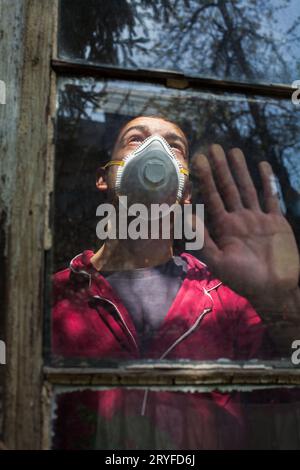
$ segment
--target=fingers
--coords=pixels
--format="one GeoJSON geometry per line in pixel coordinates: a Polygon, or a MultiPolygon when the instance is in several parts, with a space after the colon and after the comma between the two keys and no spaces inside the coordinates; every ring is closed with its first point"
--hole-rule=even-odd
{"type": "Polygon", "coordinates": [[[237,148],[232,148],[228,153],[228,157],[233,173],[239,189],[240,194],[244,207],[254,210],[260,210],[260,205],[258,199],[257,192],[254,185],[247,166],[246,160],[242,151],[237,148]]]}
{"type": "Polygon", "coordinates": [[[259,163],[259,170],[263,185],[264,198],[265,204],[265,208],[267,212],[281,214],[280,203],[278,196],[278,191],[277,186],[276,179],[271,166],[268,162],[264,161],[259,163]]]}
{"type": "Polygon", "coordinates": [[[205,155],[199,154],[194,157],[192,165],[192,172],[197,178],[198,182],[200,186],[199,191],[201,194],[204,203],[210,215],[217,218],[225,212],[225,208],[223,202],[217,189],[212,174],[211,167],[205,155]]]}
{"type": "Polygon", "coordinates": [[[228,164],[225,154],[221,146],[215,144],[210,147],[209,152],[209,159],[213,168],[214,175],[216,180],[217,186],[223,199],[225,206],[228,211],[233,211],[241,209],[243,206],[241,200],[240,194],[237,187],[230,170],[228,164]]]}
{"type": "MultiPolygon", "coordinates": [[[[214,144],[209,148],[209,160],[203,154],[197,155],[194,159],[193,170],[200,184],[199,190],[209,213],[214,217],[221,216],[227,209],[229,212],[238,210],[244,207],[256,211],[261,210],[255,186],[249,172],[243,152],[237,148],[232,149],[228,152],[228,162],[221,146],[214,144]]],[[[271,167],[267,162],[260,162],[259,168],[263,184],[266,209],[269,212],[273,212],[280,213],[280,205],[278,197],[278,192],[276,184],[276,180],[271,167]]]]}

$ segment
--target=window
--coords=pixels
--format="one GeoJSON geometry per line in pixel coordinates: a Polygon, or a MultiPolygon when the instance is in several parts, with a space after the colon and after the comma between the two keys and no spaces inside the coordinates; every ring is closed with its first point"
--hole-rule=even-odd
{"type": "MultiPolygon", "coordinates": [[[[243,149],[261,204],[265,198],[257,164],[265,160],[272,164],[281,209],[293,230],[299,249],[300,235],[299,109],[290,100],[300,61],[296,40],[299,34],[299,6],[296,0],[277,0],[271,4],[257,0],[198,2],[191,0],[146,1],[59,0],[52,5],[35,7],[27,18],[36,26],[34,42],[40,44],[39,56],[43,57],[43,75],[37,74],[22,102],[25,110],[36,86],[44,99],[31,112],[36,145],[31,148],[29,131],[18,140],[18,154],[21,159],[16,176],[26,174],[23,193],[19,187],[14,207],[11,246],[16,242],[11,261],[10,286],[18,302],[9,301],[15,316],[7,315],[7,342],[18,333],[18,350],[11,355],[19,373],[6,376],[4,435],[16,448],[159,449],[300,448],[299,367],[291,358],[296,349],[286,345],[285,337],[299,330],[296,316],[288,325],[276,315],[270,323],[285,347],[277,348],[254,307],[213,277],[199,288],[200,276],[208,276],[203,266],[201,249],[182,256],[184,239],[175,242],[171,290],[174,295],[167,295],[160,324],[145,329],[125,305],[119,310],[105,293],[113,284],[133,287],[125,301],[137,298],[144,309],[158,305],[160,282],[151,273],[146,302],[141,280],[149,274],[140,270],[134,285],[117,277],[105,271],[100,285],[102,273],[91,264],[91,257],[101,244],[96,234],[98,205],[109,201],[106,193],[97,191],[96,181],[109,160],[120,128],[135,116],[163,115],[180,126],[189,142],[191,156],[200,153],[208,154],[210,143],[220,144],[226,152],[234,146],[243,149]],[[29,231],[27,244],[23,225],[21,242],[17,235],[18,208],[23,196],[29,218],[33,212],[36,231],[29,231]],[[32,429],[17,431],[12,410],[22,409],[23,423],[32,418],[32,429]],[[46,32],[41,43],[37,18],[52,18],[42,26],[46,32]],[[33,359],[24,366],[19,359],[30,353],[33,359]],[[15,266],[25,266],[22,279],[15,266]],[[42,353],[42,317],[44,333],[42,353]],[[26,408],[29,395],[32,406],[26,408]],[[19,285],[25,296],[18,294],[19,285]],[[35,254],[30,246],[38,246],[35,254]]],[[[192,205],[204,202],[191,165],[192,205]]],[[[39,63],[31,51],[31,67],[39,63]]],[[[215,222],[208,216],[206,223],[210,230],[215,222]]],[[[28,35],[25,46],[30,50],[31,40],[28,35]]]]}
{"type": "MultiPolygon", "coordinates": [[[[56,159],[55,170],[53,273],[64,269],[73,257],[72,275],[86,270],[75,255],[82,253],[88,259],[87,248],[94,252],[100,247],[95,231],[97,220],[95,208],[107,199],[94,186],[98,167],[109,161],[118,130],[130,119],[140,115],[164,115],[181,126],[189,139],[191,154],[206,152],[212,142],[220,143],[226,151],[235,146],[243,149],[262,205],[263,193],[257,164],[264,159],[271,163],[276,174],[281,207],[299,242],[299,186],[298,169],[299,129],[298,110],[292,103],[289,85],[296,73],[297,51],[292,39],[297,35],[298,21],[282,21],[282,10],[287,15],[297,7],[294,1],[267,6],[259,2],[163,2],[112,2],[108,5],[101,2],[91,2],[87,10],[82,2],[60,1],[58,59],[52,62],[57,75],[56,159]]],[[[267,426],[274,426],[267,403],[272,400],[272,411],[278,417],[298,406],[297,390],[262,388],[265,367],[269,372],[268,386],[275,385],[275,375],[281,367],[291,368],[290,350],[274,354],[272,342],[264,344],[257,323],[246,322],[246,305],[237,323],[228,323],[223,319],[211,329],[203,322],[204,339],[200,346],[192,336],[180,345],[167,341],[167,354],[156,341],[145,353],[137,353],[132,343],[97,349],[97,343],[107,344],[113,341],[111,318],[99,327],[97,323],[106,308],[99,298],[87,313],[87,307],[79,308],[80,314],[67,319],[69,308],[59,307],[56,315],[52,313],[52,340],[48,337],[48,377],[54,388],[55,401],[53,447],[78,447],[103,448],[109,440],[115,447],[142,448],[154,446],[219,448],[242,447],[247,444],[225,442],[228,432],[242,438],[237,425],[223,403],[236,403],[238,411],[235,417],[242,421],[249,435],[247,447],[280,447],[279,441],[288,437],[255,438],[255,432],[263,415],[267,426]],[[185,445],[179,435],[173,442],[167,430],[171,423],[179,432],[197,408],[197,403],[204,403],[205,410],[213,410],[210,423],[220,422],[222,431],[209,442],[192,430],[185,445]],[[235,375],[237,382],[250,383],[249,378],[241,379],[252,367],[256,368],[257,387],[250,392],[240,384],[241,392],[224,390],[220,384],[235,375]],[[83,428],[87,433],[87,441],[75,442],[63,423],[71,423],[67,413],[72,414],[71,427],[80,436],[83,428]],[[130,424],[134,418],[145,433],[137,432],[139,443],[128,434],[128,407],[130,424]],[[174,403],[166,412],[168,419],[154,431],[156,416],[164,416],[162,409],[167,404],[174,403]],[[158,380],[156,370],[162,368],[179,385],[167,388],[168,375],[158,380]],[[188,386],[194,381],[195,366],[200,378],[191,396],[188,386]],[[120,381],[124,385],[129,381],[131,386],[128,390],[115,387],[120,381]],[[204,386],[202,370],[211,371],[204,386]],[[87,380],[96,386],[85,389],[87,380]],[[211,344],[222,344],[221,348],[212,348],[211,344]],[[177,379],[183,369],[185,378],[177,379]],[[79,388],[70,388],[74,380],[79,388]],[[280,405],[283,394],[286,405],[280,405]],[[210,381],[217,376],[217,385],[210,381]]],[[[71,281],[69,298],[56,286],[61,305],[80,294],[84,289],[84,275],[78,290],[71,281]]],[[[175,324],[166,322],[164,334],[168,336],[175,324]]],[[[174,248],[179,254],[183,248],[179,245],[174,248]]],[[[191,253],[201,260],[201,252],[191,253]]],[[[296,440],[286,446],[297,447],[296,440]]],[[[177,337],[181,330],[176,323],[177,337]]]]}

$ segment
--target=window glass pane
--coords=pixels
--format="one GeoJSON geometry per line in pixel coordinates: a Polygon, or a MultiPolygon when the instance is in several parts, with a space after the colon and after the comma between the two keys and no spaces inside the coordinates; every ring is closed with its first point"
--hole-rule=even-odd
{"type": "Polygon", "coordinates": [[[55,397],[53,410],[53,447],[60,449],[153,449],[219,449],[300,449],[300,396],[299,389],[284,389],[258,390],[246,392],[200,392],[196,390],[188,391],[183,389],[175,391],[115,388],[103,390],[57,390],[55,397]]]}
{"type": "MultiPolygon", "coordinates": [[[[252,298],[244,298],[244,283],[239,286],[238,295],[220,282],[227,273],[209,277],[203,264],[203,251],[193,248],[187,249],[187,236],[175,240],[173,257],[165,263],[153,261],[160,269],[147,268],[147,259],[154,260],[162,245],[146,249],[146,260],[143,266],[127,266],[123,259],[124,252],[119,248],[114,252],[106,269],[96,268],[91,259],[104,242],[97,238],[96,231],[101,217],[96,216],[96,208],[103,203],[112,202],[106,192],[95,187],[97,169],[107,161],[120,126],[136,115],[161,113],[182,126],[191,145],[189,153],[206,152],[212,142],[220,143],[226,151],[232,147],[240,147],[244,152],[262,204],[262,191],[257,166],[260,160],[269,160],[277,176],[282,209],[298,238],[299,216],[299,124],[292,103],[262,98],[248,98],[238,95],[218,95],[207,92],[182,91],[167,89],[163,87],[116,81],[105,81],[61,79],[59,85],[59,104],[57,122],[57,140],[54,217],[54,263],[52,334],[52,344],[55,360],[76,358],[115,362],[142,359],[174,359],[213,360],[225,357],[232,360],[271,359],[283,356],[290,359],[292,342],[298,339],[298,326],[292,322],[282,325],[282,312],[271,309],[275,320],[278,313],[278,330],[269,337],[270,329],[261,320],[262,311],[253,306],[252,298]],[[286,343],[282,350],[273,344],[275,333],[286,343]]],[[[199,182],[191,170],[195,203],[201,202],[202,192],[198,196],[199,182]]],[[[252,254],[242,255],[256,275],[260,274],[256,263],[253,267],[252,254]]],[[[205,223],[213,234],[216,229],[213,217],[209,213],[205,223]]],[[[278,255],[286,256],[286,239],[278,249],[278,255]]],[[[134,180],[128,192],[136,186],[134,180]]],[[[270,299],[262,299],[267,304],[270,299]]],[[[138,260],[144,255],[139,253],[138,260]]]]}
{"type": "Polygon", "coordinates": [[[61,0],[59,40],[59,56],[63,58],[79,60],[100,64],[132,68],[166,69],[180,71],[193,76],[203,76],[240,81],[276,82],[289,84],[298,78],[297,74],[300,56],[298,46],[300,5],[298,0],[279,0],[268,2],[261,0],[221,1],[213,2],[190,0],[156,0],[150,1],[136,0],[129,2],[121,0],[107,2],[103,0],[61,0]]]}
{"type": "MultiPolygon", "coordinates": [[[[160,262],[159,272],[148,270],[146,265],[133,268],[124,262],[123,253],[117,250],[111,269],[97,269],[90,259],[102,244],[95,232],[101,217],[95,215],[98,205],[110,201],[107,192],[98,190],[95,185],[97,169],[107,161],[120,127],[134,116],[163,114],[180,125],[185,132],[190,144],[190,155],[200,152],[206,153],[210,144],[215,142],[223,146],[226,151],[236,146],[243,150],[261,202],[263,204],[262,186],[257,166],[262,159],[270,162],[278,179],[278,188],[282,210],[289,221],[299,242],[300,193],[299,140],[299,110],[289,101],[247,97],[240,95],[222,95],[191,90],[179,91],[158,86],[117,81],[105,81],[61,79],[59,83],[59,101],[57,121],[57,150],[56,155],[53,272],[57,273],[54,278],[52,337],[55,360],[75,358],[101,360],[174,359],[211,360],[226,358],[234,360],[271,359],[283,356],[290,358],[292,341],[300,339],[294,318],[287,325],[282,323],[281,308],[272,306],[272,322],[278,325],[280,340],[285,341],[284,350],[279,348],[273,332],[260,319],[269,321],[270,317],[252,305],[252,298],[245,299],[243,282],[239,289],[224,280],[222,272],[209,278],[202,264],[204,251],[186,247],[187,238],[175,239],[172,266],[160,262]],[[117,267],[118,256],[123,260],[121,266],[117,267]],[[181,254],[188,251],[190,256],[181,254]]],[[[242,253],[253,278],[260,275],[259,256],[253,266],[252,255],[243,249],[242,253]]],[[[199,184],[191,167],[194,203],[201,203],[206,183],[198,196],[199,184]]],[[[276,252],[284,264],[287,255],[285,247],[280,245],[276,252]]],[[[207,227],[214,232],[214,219],[209,213],[205,220],[207,227]]],[[[155,259],[159,251],[158,247],[147,250],[148,258],[155,259]]],[[[138,187],[137,180],[133,180],[129,190],[138,187]]],[[[268,304],[267,294],[263,300],[268,304]]],[[[244,273],[238,272],[242,280],[244,273]]],[[[255,217],[253,224],[259,224],[255,217]]],[[[286,308],[296,308],[288,304],[286,308]]]]}

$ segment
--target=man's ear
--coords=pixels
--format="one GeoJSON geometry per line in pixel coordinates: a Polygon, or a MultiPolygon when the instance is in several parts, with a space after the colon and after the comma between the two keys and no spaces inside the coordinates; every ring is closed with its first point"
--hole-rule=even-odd
{"type": "Polygon", "coordinates": [[[183,200],[182,198],[183,204],[191,204],[192,196],[192,182],[188,180],[185,186],[185,187],[183,195],[183,200]]]}
{"type": "Polygon", "coordinates": [[[96,175],[96,186],[99,191],[107,191],[108,187],[106,180],[106,172],[104,168],[102,167],[101,167],[97,170],[96,175]]]}

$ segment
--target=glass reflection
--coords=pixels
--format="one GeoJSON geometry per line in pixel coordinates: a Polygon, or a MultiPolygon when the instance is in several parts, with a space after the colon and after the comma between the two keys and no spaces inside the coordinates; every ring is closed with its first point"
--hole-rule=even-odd
{"type": "Polygon", "coordinates": [[[223,79],[285,83],[289,84],[296,80],[299,64],[299,19],[300,9],[298,0],[278,0],[271,2],[260,0],[225,1],[220,0],[213,2],[190,0],[136,0],[129,2],[122,0],[107,1],[103,0],[89,0],[88,5],[80,0],[61,0],[61,10],[59,44],[59,54],[61,58],[78,59],[99,64],[105,64],[129,68],[167,69],[180,71],[193,76],[205,76],[223,79]]]}
{"type": "Polygon", "coordinates": [[[115,388],[103,390],[57,391],[54,410],[53,431],[54,436],[53,445],[54,449],[103,449],[107,450],[130,449],[144,450],[148,449],[183,450],[192,449],[196,450],[251,449],[300,449],[300,397],[298,389],[279,389],[224,393],[218,391],[201,393],[196,390],[192,392],[181,390],[177,392],[140,389],[115,388]]]}
{"type": "Polygon", "coordinates": [[[97,205],[103,201],[103,197],[96,189],[94,184],[98,167],[107,162],[120,127],[132,117],[143,114],[150,115],[161,114],[178,123],[186,133],[190,144],[191,156],[198,151],[206,153],[208,145],[212,143],[219,143],[227,150],[233,147],[240,147],[244,151],[251,174],[259,191],[261,190],[257,166],[259,161],[266,160],[270,162],[280,182],[282,197],[282,205],[299,241],[300,195],[300,167],[298,155],[300,150],[299,127],[300,111],[287,101],[262,98],[247,98],[241,95],[220,95],[207,92],[180,91],[168,89],[160,86],[116,81],[105,81],[61,79],[59,87],[59,105],[57,123],[57,142],[55,188],[55,225],[54,270],[64,267],[74,255],[89,247],[94,249],[98,241],[95,234],[96,220],[95,212],[97,205]]]}
{"type": "MultiPolygon", "coordinates": [[[[206,151],[209,144],[217,141],[227,150],[233,146],[243,148],[249,167],[260,196],[262,191],[256,164],[262,159],[271,163],[281,185],[281,204],[294,229],[299,241],[299,216],[297,209],[299,202],[299,164],[297,158],[299,147],[299,122],[291,112],[293,105],[287,101],[256,98],[247,99],[239,95],[219,95],[206,92],[180,91],[136,83],[126,84],[117,81],[99,82],[92,80],[79,81],[61,79],[60,83],[59,106],[57,125],[57,141],[54,234],[55,232],[54,271],[64,268],[73,259],[70,276],[64,271],[59,274],[55,284],[56,314],[53,325],[54,353],[59,358],[87,358],[96,360],[135,360],[143,358],[162,359],[174,359],[214,360],[224,357],[234,360],[248,360],[254,358],[273,358],[273,349],[265,334],[265,329],[255,312],[245,304],[241,319],[233,323],[230,316],[219,320],[217,315],[215,325],[208,324],[173,349],[177,337],[183,337],[187,328],[194,328],[195,317],[210,308],[209,295],[201,297],[198,291],[191,296],[185,294],[189,277],[182,266],[183,281],[180,292],[169,305],[173,313],[189,312],[188,318],[169,316],[163,324],[158,337],[151,338],[150,345],[146,351],[136,344],[139,326],[133,325],[134,320],[121,305],[121,313],[109,307],[111,296],[109,284],[120,288],[120,279],[107,278],[108,284],[104,283],[99,291],[93,291],[93,303],[88,296],[90,287],[90,275],[82,276],[80,282],[75,281],[76,274],[90,269],[91,250],[95,251],[100,248],[95,232],[97,221],[95,214],[97,206],[106,199],[94,187],[97,169],[107,161],[120,126],[136,115],[163,114],[183,127],[191,144],[191,153],[206,151]],[[189,298],[197,298],[197,302],[187,304],[189,298]],[[73,257],[84,251],[83,257],[73,257]],[[99,317],[104,321],[103,325],[99,323],[99,317]]],[[[127,289],[125,283],[124,292],[133,297],[143,292],[136,281],[135,290],[127,289]]],[[[154,303],[156,296],[155,288],[148,300],[154,303]]],[[[180,245],[174,248],[178,256],[183,250],[180,245]]],[[[98,284],[101,275],[92,271],[98,284]]],[[[284,353],[290,355],[290,344],[284,353]]]]}

